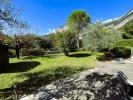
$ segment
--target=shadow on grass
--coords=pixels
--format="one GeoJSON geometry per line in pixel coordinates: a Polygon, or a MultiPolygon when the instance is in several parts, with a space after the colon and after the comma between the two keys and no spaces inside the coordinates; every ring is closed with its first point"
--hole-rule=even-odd
{"type": "Polygon", "coordinates": [[[25,74],[23,75],[29,77],[29,80],[26,81],[22,83],[19,83],[19,84],[21,87],[21,91],[25,92],[23,93],[33,92],[31,91],[35,90],[40,87],[45,85],[50,84],[50,83],[60,79],[68,77],[74,74],[82,71],[86,69],[85,67],[79,68],[73,68],[66,66],[61,66],[56,69],[51,71],[51,72],[46,70],[46,71],[39,72],[37,73],[25,74]]]}
{"type": "MultiPolygon", "coordinates": [[[[119,83],[118,79],[112,75],[107,74],[103,74],[95,73],[95,72],[85,76],[83,79],[83,80],[78,78],[80,77],[78,75],[74,77],[69,77],[65,79],[60,80],[53,83],[55,87],[56,88],[48,88],[42,87],[44,88],[38,89],[40,90],[33,93],[36,94],[39,92],[41,92],[41,93],[38,99],[41,100],[51,100],[51,98],[59,99],[63,100],[63,96],[72,100],[76,100],[74,99],[73,99],[76,95],[77,100],[78,100],[82,99],[80,97],[82,94],[83,96],[86,95],[86,96],[88,99],[88,100],[92,98],[94,94],[95,100],[125,100],[124,97],[124,92],[122,87],[119,83]],[[84,90],[87,93],[85,94],[84,95],[84,90]],[[90,90],[92,95],[91,96],[90,94],[90,90]],[[74,83],[76,82],[77,84],[74,83]],[[99,84],[100,81],[100,86],[99,84]],[[88,90],[89,92],[87,92],[88,90]],[[109,95],[108,93],[109,91],[109,95]],[[78,92],[78,96],[77,94],[78,92]]],[[[65,78],[69,72],[66,72],[70,70],[69,69],[63,68],[61,70],[57,69],[55,71],[55,77],[53,73],[53,75],[51,74],[45,76],[47,77],[37,77],[38,74],[29,74],[30,79],[22,83],[18,83],[17,85],[17,89],[16,90],[19,95],[31,93],[32,92],[38,88],[54,81],[59,78],[59,80],[62,76],[62,74],[60,73],[66,74],[65,78]],[[61,72],[65,70],[65,73],[61,72]],[[56,74],[57,71],[58,74],[57,74],[56,74]]],[[[5,95],[7,95],[6,93],[5,95]]],[[[73,71],[72,72],[73,74],[73,71]]]]}
{"type": "MultiPolygon", "coordinates": [[[[86,69],[85,67],[78,68],[74,68],[67,66],[61,66],[59,67],[58,67],[54,70],[47,71],[49,70],[47,70],[35,73],[26,73],[18,77],[22,77],[25,76],[29,78],[29,79],[21,83],[16,83],[17,88],[16,89],[17,93],[20,97],[20,95],[28,94],[32,92],[41,87],[51,83],[57,80],[68,77],[74,74],[82,71],[86,69]]],[[[7,92],[9,91],[13,91],[14,89],[13,85],[11,88],[1,90],[0,89],[0,94],[4,96],[6,99],[8,93],[8,95],[8,96],[12,96],[15,94],[11,93],[9,93],[7,92]],[[1,93],[2,91],[4,93],[2,94],[1,93]]]]}
{"type": "Polygon", "coordinates": [[[70,56],[68,57],[77,57],[75,58],[86,57],[91,56],[91,54],[87,53],[73,53],[68,55],[70,56]]]}
{"type": "Polygon", "coordinates": [[[11,63],[4,69],[3,73],[12,73],[21,72],[25,72],[38,66],[39,64],[40,66],[40,62],[34,61],[30,61],[32,62],[23,62],[11,63]]]}
{"type": "Polygon", "coordinates": [[[30,59],[32,60],[35,59],[42,57],[47,58],[55,58],[59,55],[54,55],[50,54],[52,55],[48,55],[36,56],[30,56],[22,58],[25,60],[30,59]]]}

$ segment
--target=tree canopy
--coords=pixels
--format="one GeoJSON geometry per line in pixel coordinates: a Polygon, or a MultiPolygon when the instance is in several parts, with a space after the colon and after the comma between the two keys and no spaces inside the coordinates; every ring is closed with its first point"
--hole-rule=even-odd
{"type": "Polygon", "coordinates": [[[105,27],[99,23],[95,23],[97,24],[92,24],[87,26],[83,31],[84,35],[83,39],[83,43],[84,47],[88,50],[95,51],[100,51],[107,50],[117,42],[122,39],[122,35],[121,32],[117,31],[119,30],[109,29],[105,27]]]}
{"type": "Polygon", "coordinates": [[[87,11],[81,10],[75,10],[77,11],[73,11],[72,13],[68,18],[67,22],[67,26],[68,26],[74,31],[76,31],[74,32],[78,35],[76,35],[77,41],[77,47],[79,51],[80,46],[79,43],[80,45],[79,40],[79,38],[81,33],[79,32],[81,32],[83,27],[88,26],[86,25],[90,22],[90,18],[89,15],[85,12],[87,11]]]}
{"type": "Polygon", "coordinates": [[[68,16],[67,25],[70,26],[72,28],[77,28],[75,29],[79,28],[81,29],[81,28],[85,26],[90,22],[90,18],[87,14],[86,11],[82,10],[75,10],[77,11],[73,11],[69,17],[68,16]]]}
{"type": "Polygon", "coordinates": [[[0,30],[1,30],[6,26],[8,25],[9,26],[13,27],[26,28],[28,27],[28,24],[20,19],[19,14],[20,13],[18,9],[17,10],[13,4],[12,5],[12,0],[0,0],[0,30]]]}

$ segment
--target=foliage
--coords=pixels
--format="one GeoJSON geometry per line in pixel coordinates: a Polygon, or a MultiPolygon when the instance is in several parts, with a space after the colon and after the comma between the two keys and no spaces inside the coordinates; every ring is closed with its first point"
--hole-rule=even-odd
{"type": "Polygon", "coordinates": [[[16,55],[15,50],[11,49],[9,49],[8,52],[9,57],[12,58],[16,57],[16,55]]]}
{"type": "Polygon", "coordinates": [[[72,27],[73,29],[73,27],[76,28],[81,28],[85,26],[90,22],[90,18],[87,14],[86,11],[80,10],[75,10],[77,11],[73,11],[71,15],[69,16],[67,21],[67,25],[72,27]]]}
{"type": "Polygon", "coordinates": [[[86,25],[90,22],[90,18],[87,14],[86,11],[80,10],[75,10],[77,11],[73,11],[72,13],[68,18],[67,22],[67,26],[68,26],[76,33],[77,43],[77,48],[79,51],[80,46],[79,43],[80,33],[82,36],[81,32],[83,27],[88,26],[86,25]]]}
{"type": "Polygon", "coordinates": [[[52,33],[48,35],[44,38],[46,38],[51,41],[53,51],[57,51],[60,52],[61,51],[60,48],[60,44],[58,40],[58,37],[56,33],[52,33]]]}
{"type": "Polygon", "coordinates": [[[113,45],[120,40],[121,40],[122,36],[122,35],[118,30],[110,29],[109,29],[105,27],[101,24],[99,23],[95,23],[97,24],[91,24],[86,27],[83,31],[84,34],[83,39],[83,43],[84,47],[88,50],[95,51],[100,51],[107,50],[113,45]]]}
{"type": "Polygon", "coordinates": [[[123,39],[132,39],[133,37],[133,35],[132,35],[129,33],[123,32],[123,39]]]}
{"type": "Polygon", "coordinates": [[[18,34],[20,35],[14,35],[16,36],[12,37],[13,41],[11,44],[11,45],[16,51],[17,58],[19,58],[19,51],[23,48],[31,49],[32,48],[36,48],[38,46],[38,42],[40,38],[39,38],[36,36],[32,34],[28,34],[24,35],[22,34],[18,34]]]}
{"type": "Polygon", "coordinates": [[[53,41],[50,39],[46,38],[42,38],[39,42],[38,40],[38,44],[41,48],[45,49],[49,49],[53,48],[53,41]]]}
{"type": "Polygon", "coordinates": [[[20,51],[21,56],[32,56],[30,55],[35,56],[39,56],[47,54],[46,53],[46,51],[42,49],[35,49],[37,48],[33,49],[22,48],[20,51]]]}
{"type": "Polygon", "coordinates": [[[115,46],[112,47],[120,46],[133,47],[133,39],[124,39],[120,41],[113,45],[115,46]]]}
{"type": "Polygon", "coordinates": [[[130,21],[125,25],[122,27],[122,31],[123,30],[128,34],[133,35],[133,20],[130,21]]]}
{"type": "Polygon", "coordinates": [[[21,35],[17,36],[19,37],[19,40],[20,38],[23,45],[23,48],[31,49],[32,48],[36,48],[38,44],[38,42],[40,39],[41,38],[33,34],[28,34],[24,35],[21,35]]]}
{"type": "Polygon", "coordinates": [[[20,19],[19,17],[19,13],[20,13],[18,9],[16,9],[12,2],[12,0],[0,0],[0,31],[2,29],[7,25],[11,26],[12,27],[27,28],[28,26],[28,24],[20,19]]]}
{"type": "Polygon", "coordinates": [[[76,46],[75,45],[75,34],[74,34],[69,30],[64,30],[60,32],[57,32],[58,40],[60,44],[60,46],[62,49],[64,53],[64,54],[68,56],[68,54],[71,50],[75,51],[76,46]]]}
{"type": "Polygon", "coordinates": [[[132,20],[127,23],[121,28],[120,29],[122,32],[123,30],[123,39],[132,39],[133,37],[133,20],[132,20]]]}
{"type": "Polygon", "coordinates": [[[114,48],[110,50],[113,55],[117,58],[129,58],[131,55],[131,49],[127,47],[114,47],[114,48]]]}

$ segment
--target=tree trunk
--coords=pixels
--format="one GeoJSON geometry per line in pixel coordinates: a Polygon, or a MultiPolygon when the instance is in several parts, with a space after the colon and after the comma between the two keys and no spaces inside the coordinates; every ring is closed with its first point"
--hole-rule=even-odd
{"type": "Polygon", "coordinates": [[[65,55],[65,56],[69,56],[69,52],[67,50],[63,50],[63,51],[65,55]]]}
{"type": "Polygon", "coordinates": [[[79,51],[80,50],[79,39],[79,32],[77,35],[77,50],[79,51]]]}
{"type": "Polygon", "coordinates": [[[16,57],[19,58],[20,58],[19,55],[20,48],[16,48],[16,57]]]}

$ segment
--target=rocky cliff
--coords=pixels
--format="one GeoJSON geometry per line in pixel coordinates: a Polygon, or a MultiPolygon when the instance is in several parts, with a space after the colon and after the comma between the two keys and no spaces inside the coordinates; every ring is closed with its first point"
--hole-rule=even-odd
{"type": "Polygon", "coordinates": [[[131,21],[132,19],[133,21],[133,10],[132,8],[129,12],[122,16],[117,18],[104,21],[103,24],[108,27],[120,28],[126,24],[127,23],[131,21]]]}

